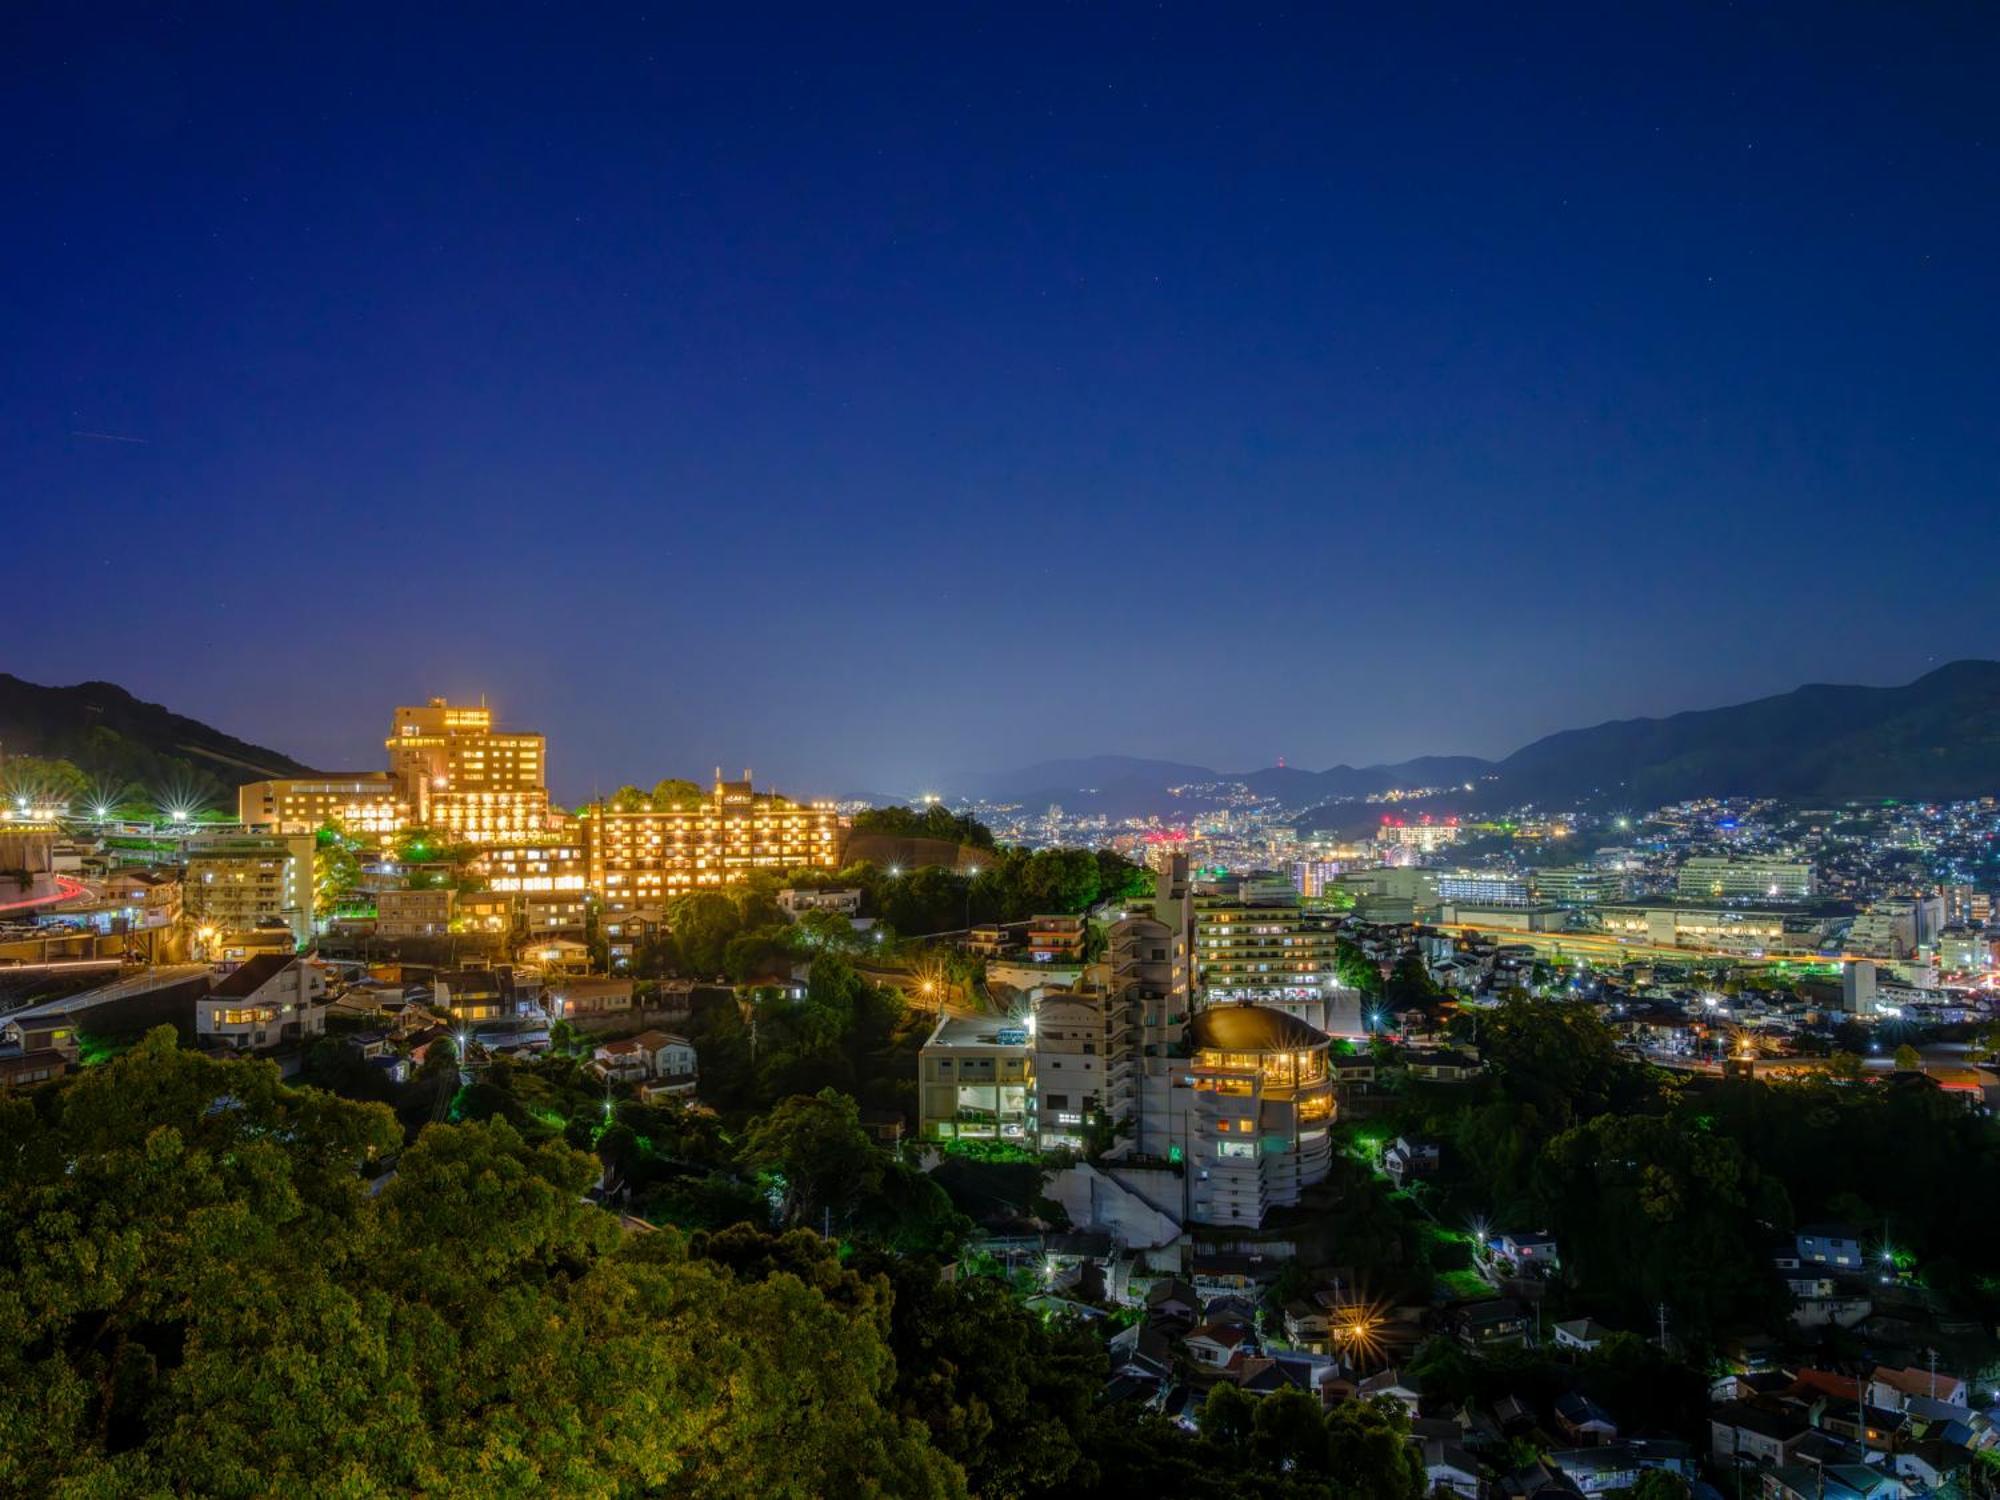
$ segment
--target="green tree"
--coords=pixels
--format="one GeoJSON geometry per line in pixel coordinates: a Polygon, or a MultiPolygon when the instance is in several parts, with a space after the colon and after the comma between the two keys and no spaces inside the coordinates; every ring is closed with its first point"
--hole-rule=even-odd
{"type": "Polygon", "coordinates": [[[652,790],[650,802],[654,810],[667,811],[700,805],[706,797],[703,788],[694,782],[678,778],[667,778],[658,782],[652,790]]]}
{"type": "Polygon", "coordinates": [[[1917,1049],[1909,1043],[1905,1042],[1897,1046],[1893,1055],[1895,1067],[1902,1071],[1916,1071],[1922,1067],[1922,1058],[1917,1049]]]}
{"type": "Polygon", "coordinates": [[[785,1100],[750,1126],[739,1159],[745,1170],[776,1177],[782,1188],[784,1223],[818,1225],[828,1213],[844,1225],[860,1197],[880,1189],[886,1159],[861,1128],[854,1099],[827,1087],[814,1096],[797,1095],[785,1100]]]}
{"type": "Polygon", "coordinates": [[[365,1183],[400,1137],[387,1110],[283,1085],[273,1064],[185,1053],[163,1029],[122,1057],[25,1097],[0,1097],[0,1278],[0,1490],[83,1495],[460,1494],[962,1495],[964,1478],[918,1425],[886,1407],[896,1373],[887,1338],[886,1288],[841,1270],[831,1248],[811,1241],[759,1275],[693,1254],[677,1233],[624,1235],[617,1219],[581,1200],[597,1166],[554,1140],[531,1146],[506,1123],[431,1126],[399,1159],[393,1181],[374,1194],[365,1183]]]}
{"type": "Polygon", "coordinates": [[[10,754],[0,765],[0,798],[9,804],[23,804],[36,809],[82,807],[89,798],[92,779],[77,765],[66,759],[10,754]]]}

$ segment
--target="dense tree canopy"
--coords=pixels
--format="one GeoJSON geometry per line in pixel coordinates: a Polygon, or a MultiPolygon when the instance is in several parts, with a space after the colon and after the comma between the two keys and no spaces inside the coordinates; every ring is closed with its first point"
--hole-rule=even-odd
{"type": "Polygon", "coordinates": [[[0,1489],[65,1494],[460,1493],[474,1474],[481,1493],[958,1494],[963,1478],[916,1424],[884,1406],[895,1380],[885,1287],[829,1265],[812,1281],[783,1268],[752,1276],[696,1254],[674,1233],[624,1237],[615,1218],[579,1200],[597,1165],[555,1139],[531,1147],[505,1122],[432,1126],[399,1158],[392,1181],[372,1195],[364,1179],[400,1141],[387,1110],[281,1084],[273,1065],[194,1056],[160,1031],[126,1056],[28,1098],[0,1099],[0,1249],[9,1295],[0,1304],[0,1489]]]}

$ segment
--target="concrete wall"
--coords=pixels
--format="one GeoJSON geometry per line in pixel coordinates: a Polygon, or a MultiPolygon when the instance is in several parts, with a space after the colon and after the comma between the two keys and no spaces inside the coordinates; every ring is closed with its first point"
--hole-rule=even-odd
{"type": "Polygon", "coordinates": [[[1089,1164],[1079,1164],[1051,1175],[1043,1192],[1063,1207],[1075,1228],[1107,1231],[1125,1248],[1144,1250],[1171,1244],[1181,1237],[1181,1224],[1134,1192],[1089,1164]]]}

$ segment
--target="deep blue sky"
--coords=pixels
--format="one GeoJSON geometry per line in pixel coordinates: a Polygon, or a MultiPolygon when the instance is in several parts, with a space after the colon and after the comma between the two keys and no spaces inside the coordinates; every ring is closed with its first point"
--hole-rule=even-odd
{"type": "Polygon", "coordinates": [[[103,677],[324,766],[373,765],[394,702],[485,692],[514,723],[547,731],[559,791],[746,763],[791,790],[916,789],[956,769],[1107,750],[1243,767],[1504,750],[1574,723],[1737,700],[1810,680],[1899,681],[1953,656],[1997,654],[1990,589],[1999,452],[2000,14],[1991,7],[1578,6],[1525,18],[1509,6],[980,6],[899,8],[480,6],[8,7],[0,16],[5,231],[0,237],[1,667],[43,682],[103,677]]]}

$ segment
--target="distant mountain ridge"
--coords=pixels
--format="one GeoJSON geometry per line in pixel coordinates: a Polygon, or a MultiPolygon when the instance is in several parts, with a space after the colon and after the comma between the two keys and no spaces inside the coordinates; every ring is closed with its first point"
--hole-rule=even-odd
{"type": "Polygon", "coordinates": [[[228,787],[271,777],[313,774],[310,768],[282,753],[231,736],[199,721],[143,701],[115,684],[95,681],[68,686],[44,686],[0,672],[0,753],[69,759],[93,773],[143,782],[192,777],[228,787]]]}
{"type": "Polygon", "coordinates": [[[1949,801],[2000,792],[2000,661],[1964,660],[1942,666],[1907,685],[1888,687],[1817,684],[1737,705],[1598,724],[1546,735],[1499,761],[1463,756],[1427,756],[1391,765],[1337,766],[1318,772],[1283,766],[1233,774],[1181,763],[1114,755],[1072,759],[972,777],[948,789],[957,794],[1125,815],[1174,809],[1169,787],[1201,782],[1240,782],[1254,792],[1297,807],[1397,789],[1459,788],[1445,799],[1469,808],[1519,805],[1530,802],[1650,806],[1702,796],[1762,796],[1839,801],[1875,797],[1949,801]]]}

